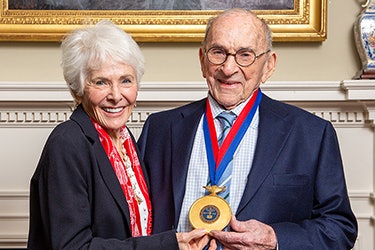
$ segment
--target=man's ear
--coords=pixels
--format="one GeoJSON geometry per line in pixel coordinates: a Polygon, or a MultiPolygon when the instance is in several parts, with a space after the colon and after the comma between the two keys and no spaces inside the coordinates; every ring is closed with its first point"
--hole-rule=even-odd
{"type": "Polygon", "coordinates": [[[275,52],[271,51],[271,55],[269,55],[265,65],[264,66],[264,71],[261,79],[262,83],[266,82],[272,75],[274,72],[276,68],[276,66],[277,56],[275,52]]]}
{"type": "Polygon", "coordinates": [[[206,78],[206,71],[205,66],[206,68],[205,61],[205,56],[203,50],[203,49],[201,46],[199,50],[199,55],[201,70],[203,78],[206,78]]]}

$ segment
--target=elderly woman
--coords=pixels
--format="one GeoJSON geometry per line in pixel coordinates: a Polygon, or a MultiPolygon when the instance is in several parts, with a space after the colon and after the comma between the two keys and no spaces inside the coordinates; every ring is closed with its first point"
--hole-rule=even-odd
{"type": "Polygon", "coordinates": [[[144,72],[144,59],[139,47],[129,35],[109,21],[103,21],[96,25],[74,31],[66,37],[62,43],[62,66],[65,79],[77,106],[69,120],[59,125],[53,130],[46,143],[36,170],[31,180],[30,201],[30,221],[28,249],[185,249],[201,249],[209,240],[204,230],[195,230],[188,233],[177,234],[174,230],[151,236],[152,224],[152,208],[148,191],[148,179],[132,135],[125,124],[131,113],[136,101],[139,82],[144,72]]]}

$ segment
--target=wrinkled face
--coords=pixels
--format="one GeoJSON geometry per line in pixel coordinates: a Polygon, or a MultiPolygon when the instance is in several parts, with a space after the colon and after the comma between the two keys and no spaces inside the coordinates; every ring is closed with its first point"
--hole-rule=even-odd
{"type": "Polygon", "coordinates": [[[217,65],[210,63],[207,58],[206,51],[213,47],[224,49],[228,53],[235,54],[238,50],[246,48],[252,50],[258,55],[268,50],[265,35],[262,29],[261,21],[244,13],[234,13],[220,17],[213,25],[207,39],[207,43],[205,47],[200,49],[200,60],[202,73],[207,82],[210,93],[218,103],[227,109],[232,109],[244,101],[263,83],[271,76],[274,70],[276,61],[276,54],[271,51],[257,58],[252,65],[244,67],[237,64],[235,60],[234,56],[229,55],[223,64],[217,65]]]}
{"type": "Polygon", "coordinates": [[[106,129],[109,134],[117,133],[121,127],[126,123],[130,115],[135,104],[138,91],[138,88],[136,80],[136,72],[132,66],[114,61],[109,59],[97,69],[91,71],[85,83],[84,94],[82,101],[83,106],[87,113],[103,127],[106,129]]]}

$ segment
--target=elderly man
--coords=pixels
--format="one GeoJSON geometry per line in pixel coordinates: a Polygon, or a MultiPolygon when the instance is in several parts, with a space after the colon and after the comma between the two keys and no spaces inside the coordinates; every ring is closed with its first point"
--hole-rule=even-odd
{"type": "MultiPolygon", "coordinates": [[[[199,208],[198,217],[189,217],[189,212],[208,195],[202,186],[226,188],[219,194],[227,202],[234,216],[225,230],[211,230],[209,234],[227,249],[285,249],[289,250],[314,249],[350,249],[354,244],[357,234],[357,223],[350,206],[339,147],[335,131],[331,123],[299,108],[272,99],[262,93],[260,86],[273,74],[276,64],[276,54],[272,49],[271,33],[266,23],[251,12],[243,9],[230,9],[208,22],[205,38],[199,52],[202,73],[209,89],[207,98],[173,110],[152,114],[146,121],[138,143],[151,179],[151,193],[154,206],[154,233],[174,228],[181,232],[191,230],[191,223],[198,221],[210,227],[212,216],[226,219],[231,213],[217,203],[209,201],[199,208]],[[225,130],[230,132],[221,143],[225,130]],[[234,119],[234,124],[230,120],[230,116],[234,119]],[[211,217],[205,216],[208,211],[211,217]]],[[[211,240],[211,248],[216,248],[216,242],[211,240]]]]}

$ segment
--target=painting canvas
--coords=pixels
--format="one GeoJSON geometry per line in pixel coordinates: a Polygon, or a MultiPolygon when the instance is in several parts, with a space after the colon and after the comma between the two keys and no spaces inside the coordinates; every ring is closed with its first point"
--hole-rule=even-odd
{"type": "Polygon", "coordinates": [[[294,9],[294,0],[214,0],[136,0],[138,1],[130,0],[9,0],[9,9],[49,10],[222,10],[235,7],[244,8],[255,10],[277,10],[294,9]]]}

